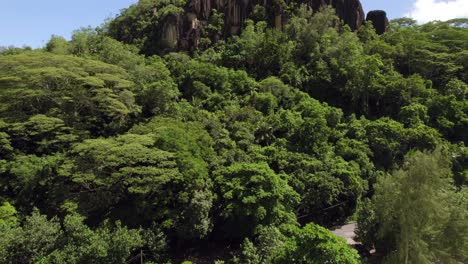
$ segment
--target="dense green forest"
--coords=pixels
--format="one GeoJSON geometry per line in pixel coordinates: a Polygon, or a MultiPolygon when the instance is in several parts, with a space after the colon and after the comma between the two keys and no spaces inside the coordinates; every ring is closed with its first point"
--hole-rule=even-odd
{"type": "Polygon", "coordinates": [[[269,26],[259,6],[239,35],[219,39],[223,32],[222,13],[213,12],[196,49],[189,51],[163,51],[154,34],[161,28],[162,16],[179,11],[186,1],[157,1],[158,15],[153,15],[151,1],[139,1],[99,28],[84,28],[74,31],[71,41],[53,35],[43,49],[7,48],[0,52],[0,263],[189,263],[296,264],[413,263],[468,263],[468,76],[468,18],[419,25],[407,18],[392,20],[386,33],[378,36],[370,22],[354,31],[340,21],[331,7],[314,14],[304,5],[288,5],[289,19],[282,30],[269,26]],[[355,250],[327,229],[357,220],[357,240],[362,244],[355,250]]]}

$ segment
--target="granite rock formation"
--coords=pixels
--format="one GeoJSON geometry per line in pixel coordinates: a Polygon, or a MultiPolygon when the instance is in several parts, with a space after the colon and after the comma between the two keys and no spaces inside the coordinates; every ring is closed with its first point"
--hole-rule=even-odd
{"type": "MultiPolygon", "coordinates": [[[[252,18],[255,8],[264,9],[264,17],[271,26],[281,29],[288,20],[287,12],[282,9],[293,1],[291,0],[188,0],[186,4],[180,1],[173,4],[167,4],[157,0],[147,0],[135,5],[128,17],[122,16],[117,18],[115,22],[111,23],[111,35],[117,39],[127,43],[138,43],[138,40],[145,40],[143,52],[151,54],[156,51],[164,53],[173,50],[192,50],[198,47],[203,34],[205,34],[214,13],[222,14],[221,23],[222,31],[218,30],[209,37],[213,42],[221,38],[241,33],[245,20],[252,18]],[[133,19],[143,17],[149,23],[147,28],[132,27],[133,19]]],[[[365,15],[360,0],[299,0],[297,4],[307,4],[316,12],[326,6],[332,6],[336,11],[337,16],[353,30],[357,30],[363,23],[365,19],[365,15]]],[[[375,11],[369,13],[368,20],[372,20],[380,33],[385,30],[386,17],[385,12],[381,13],[375,11]]]]}
{"type": "Polygon", "coordinates": [[[366,21],[371,21],[378,35],[385,33],[387,31],[389,24],[389,20],[388,20],[386,12],[381,10],[376,10],[368,12],[366,19],[366,21]]]}
{"type": "Polygon", "coordinates": [[[362,6],[361,2],[358,0],[312,0],[308,3],[314,11],[318,11],[325,6],[330,5],[335,8],[337,16],[341,19],[354,30],[358,28],[363,24],[365,15],[362,6]]]}
{"type": "MultiPolygon", "coordinates": [[[[185,25],[179,40],[179,47],[185,49],[193,47],[197,45],[200,34],[200,30],[206,25],[213,8],[224,14],[224,35],[230,35],[239,34],[246,19],[250,16],[256,4],[265,7],[270,15],[272,14],[270,23],[280,30],[287,19],[283,12],[282,6],[273,0],[191,0],[188,5],[185,15],[185,25]]],[[[365,19],[365,15],[360,0],[309,0],[303,2],[311,6],[313,10],[317,11],[326,6],[329,5],[336,9],[337,16],[343,20],[345,24],[349,25],[352,30],[358,29],[363,23],[365,19]]]]}
{"type": "MultiPolygon", "coordinates": [[[[215,8],[225,13],[225,24],[226,32],[230,34],[236,34],[240,32],[241,27],[246,19],[251,15],[254,5],[259,5],[263,6],[271,12],[268,12],[274,14],[272,24],[279,29],[283,23],[287,19],[283,13],[282,6],[273,0],[216,0],[215,8]]],[[[365,19],[365,15],[360,0],[310,0],[302,2],[311,6],[313,10],[318,11],[323,7],[329,5],[336,9],[337,16],[339,17],[354,30],[360,27],[363,23],[365,19]]],[[[194,1],[205,1],[209,2],[209,0],[191,0],[194,1]]]]}

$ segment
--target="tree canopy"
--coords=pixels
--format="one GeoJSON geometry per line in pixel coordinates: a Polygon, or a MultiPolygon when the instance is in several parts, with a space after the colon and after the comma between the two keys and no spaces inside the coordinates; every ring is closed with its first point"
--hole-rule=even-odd
{"type": "Polygon", "coordinates": [[[84,28],[74,31],[70,41],[54,34],[43,49],[11,48],[0,50],[0,235],[0,263],[241,263],[262,264],[285,263],[464,263],[468,261],[467,242],[468,125],[467,20],[435,21],[420,25],[407,18],[391,20],[388,32],[378,36],[370,22],[353,32],[339,20],[332,8],[314,11],[293,1],[279,1],[288,17],[281,29],[272,27],[266,20],[273,15],[256,5],[238,35],[223,34],[224,11],[217,10],[210,13],[196,49],[177,51],[166,22],[181,16],[187,1],[154,1],[140,0],[99,28],[84,28]],[[358,221],[357,240],[363,245],[359,253],[327,230],[349,221],[358,221]]]}

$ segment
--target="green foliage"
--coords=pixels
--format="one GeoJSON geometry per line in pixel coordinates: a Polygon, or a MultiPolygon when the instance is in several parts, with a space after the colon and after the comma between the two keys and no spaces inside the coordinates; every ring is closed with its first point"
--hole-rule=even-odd
{"type": "Polygon", "coordinates": [[[116,138],[98,139],[91,139],[75,145],[69,154],[73,155],[60,167],[59,175],[71,182],[69,190],[79,205],[81,211],[89,214],[110,215],[116,218],[125,220],[125,224],[141,224],[153,219],[163,219],[167,217],[175,217],[172,212],[156,209],[160,207],[164,208],[173,202],[175,190],[169,186],[177,186],[182,176],[178,170],[174,154],[157,148],[155,139],[148,135],[125,134],[116,138]],[[145,217],[137,217],[137,213],[146,211],[145,217]]]}
{"type": "Polygon", "coordinates": [[[286,41],[286,35],[282,32],[272,29],[267,29],[265,21],[261,21],[255,24],[252,20],[248,20],[244,29],[239,37],[235,36],[232,41],[227,43],[226,48],[222,54],[222,60],[225,65],[232,67],[244,69],[254,74],[258,78],[265,78],[271,75],[277,75],[281,70],[283,65],[291,55],[293,44],[286,41]]]}
{"type": "Polygon", "coordinates": [[[343,239],[337,237],[324,228],[314,224],[309,224],[301,229],[294,230],[292,236],[275,253],[272,258],[272,263],[299,263],[309,264],[330,263],[360,263],[359,256],[355,250],[348,247],[343,239]]]}
{"type": "Polygon", "coordinates": [[[2,111],[0,115],[6,121],[23,121],[35,115],[44,115],[62,119],[65,125],[78,129],[86,129],[97,135],[111,134],[121,130],[129,124],[131,118],[140,112],[140,107],[135,104],[133,89],[135,89],[134,83],[129,80],[129,76],[122,68],[96,61],[83,59],[70,56],[55,55],[38,52],[32,52],[18,55],[0,57],[0,68],[4,69],[0,75],[0,81],[4,88],[0,94],[0,98],[2,102],[2,111]],[[19,96],[23,98],[22,102],[13,99],[19,96]]]}
{"type": "Polygon", "coordinates": [[[455,146],[455,150],[453,150],[453,157],[452,161],[453,165],[453,171],[455,183],[459,186],[466,185],[467,182],[468,184],[468,169],[466,165],[468,161],[468,148],[466,147],[462,144],[455,146]]]}
{"type": "Polygon", "coordinates": [[[84,218],[78,215],[69,215],[65,217],[63,225],[63,231],[65,235],[65,239],[60,242],[60,248],[55,250],[42,261],[45,263],[84,263],[88,262],[99,263],[126,263],[135,249],[142,246],[143,242],[141,238],[139,230],[129,230],[118,222],[114,226],[107,223],[95,230],[92,230],[83,223],[84,218]]]}
{"type": "Polygon", "coordinates": [[[221,218],[226,222],[224,229],[227,237],[241,237],[254,234],[257,228],[261,226],[288,224],[295,223],[295,218],[292,209],[299,200],[298,194],[288,185],[284,175],[277,175],[264,163],[256,164],[238,163],[215,172],[217,176],[215,180],[219,190],[220,202],[222,206],[221,218]]]}
{"type": "Polygon", "coordinates": [[[261,263],[261,258],[257,252],[257,250],[252,242],[248,239],[245,239],[241,246],[242,252],[242,263],[253,264],[257,264],[261,263]]]}
{"type": "Polygon", "coordinates": [[[92,263],[126,263],[130,256],[133,250],[142,245],[142,241],[138,230],[129,230],[118,223],[114,226],[107,224],[95,230],[91,229],[83,223],[84,218],[78,215],[70,215],[66,216],[62,227],[57,218],[48,219],[37,211],[33,211],[32,215],[27,217],[23,225],[18,227],[0,227],[3,235],[0,239],[0,258],[3,263],[92,263]]]}
{"type": "Polygon", "coordinates": [[[35,207],[55,212],[62,200],[63,190],[63,182],[57,176],[56,170],[64,160],[63,154],[54,154],[41,156],[20,154],[12,156],[12,160],[0,162],[0,172],[2,176],[0,180],[0,184],[2,187],[2,195],[9,197],[14,197],[15,206],[20,212],[25,210],[28,211],[35,207]]]}
{"type": "Polygon", "coordinates": [[[276,227],[272,226],[265,226],[267,227],[262,227],[258,230],[258,234],[255,241],[255,244],[247,238],[244,241],[241,245],[241,253],[240,258],[243,264],[244,263],[258,264],[263,263],[271,263],[271,256],[284,244],[284,240],[286,240],[286,236],[276,227]]]}
{"type": "Polygon", "coordinates": [[[66,39],[62,37],[54,35],[53,34],[51,38],[49,41],[46,45],[45,49],[49,52],[56,54],[64,55],[69,54],[70,50],[70,45],[66,39]]]}
{"type": "Polygon", "coordinates": [[[7,202],[3,202],[1,206],[0,207],[0,228],[10,227],[16,225],[18,220],[16,216],[17,212],[15,208],[11,204],[7,202]]]}
{"type": "Polygon", "coordinates": [[[460,200],[454,203],[451,199],[462,196],[463,192],[456,194],[452,189],[448,180],[449,170],[449,162],[442,151],[439,149],[432,153],[415,152],[408,156],[402,168],[394,172],[392,176],[380,178],[375,187],[376,193],[371,202],[366,203],[360,213],[358,235],[367,246],[374,244],[378,252],[386,256],[388,263],[430,263],[437,261],[462,262],[466,261],[466,250],[462,247],[454,251],[454,245],[460,246],[466,244],[466,239],[457,240],[462,236],[466,236],[466,227],[456,224],[467,215],[462,208],[466,207],[466,201],[460,200]],[[443,237],[449,235],[445,232],[461,232],[460,236],[449,242],[443,237]],[[439,239],[446,241],[445,246],[441,245],[439,239]]]}
{"type": "Polygon", "coordinates": [[[0,237],[0,263],[126,263],[143,261],[149,263],[179,263],[185,259],[198,263],[224,262],[261,264],[276,263],[358,263],[357,253],[319,225],[329,228],[340,225],[351,219],[358,219],[357,235],[366,249],[377,249],[377,262],[398,263],[466,263],[467,257],[466,185],[468,181],[468,117],[467,86],[468,80],[467,19],[437,21],[419,25],[413,20],[405,18],[392,21],[388,32],[378,36],[370,22],[353,32],[339,20],[332,8],[312,11],[304,1],[281,0],[239,9],[239,3],[169,0],[140,0],[99,28],[82,28],[73,32],[71,40],[53,35],[43,49],[19,48],[0,48],[0,237]],[[236,37],[223,26],[231,20],[245,21],[236,37]],[[282,13],[282,25],[272,28],[278,12],[282,13]]]}
{"type": "Polygon", "coordinates": [[[48,220],[46,216],[40,214],[36,209],[25,221],[24,225],[20,227],[2,227],[3,235],[0,239],[0,248],[2,249],[0,257],[1,261],[7,263],[13,263],[17,262],[24,263],[39,262],[57,246],[59,238],[62,234],[59,221],[55,218],[48,220]]]}
{"type": "Polygon", "coordinates": [[[448,139],[456,142],[460,141],[467,142],[467,136],[468,122],[467,114],[468,112],[468,101],[466,100],[459,101],[455,100],[454,96],[437,96],[428,101],[428,111],[430,118],[430,124],[441,132],[448,139]]]}
{"type": "Polygon", "coordinates": [[[174,199],[180,206],[174,208],[175,227],[181,237],[190,238],[200,238],[204,237],[211,231],[212,223],[209,215],[214,197],[211,191],[212,185],[211,181],[208,177],[208,162],[214,158],[214,153],[212,147],[213,142],[211,138],[205,130],[199,124],[193,123],[185,123],[172,119],[156,118],[148,124],[134,127],[131,132],[139,134],[145,134],[153,139],[155,143],[155,147],[174,153],[175,162],[181,177],[177,182],[173,182],[175,190],[168,190],[169,187],[164,188],[170,193],[162,196],[166,199],[174,199]]]}
{"type": "Polygon", "coordinates": [[[106,26],[108,35],[124,43],[136,45],[145,54],[155,54],[167,48],[173,48],[172,40],[166,38],[171,25],[167,23],[168,18],[176,17],[183,13],[183,6],[187,3],[182,0],[166,0],[162,1],[142,0],[137,3],[122,11],[121,15],[109,22],[106,26]]]}
{"type": "Polygon", "coordinates": [[[31,117],[25,122],[12,124],[9,130],[12,145],[17,149],[22,151],[24,153],[34,153],[39,154],[55,152],[59,151],[70,146],[70,144],[76,141],[79,136],[75,135],[75,131],[65,125],[64,121],[58,118],[49,117],[39,114],[31,117]]]}

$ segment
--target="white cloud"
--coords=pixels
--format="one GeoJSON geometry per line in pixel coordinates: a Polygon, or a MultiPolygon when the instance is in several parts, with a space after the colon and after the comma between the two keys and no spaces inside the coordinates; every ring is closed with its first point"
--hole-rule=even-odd
{"type": "Polygon", "coordinates": [[[468,0],[417,0],[413,5],[412,10],[404,16],[410,17],[416,20],[421,23],[424,23],[429,21],[438,20],[444,21],[455,18],[468,18],[468,0]]]}

